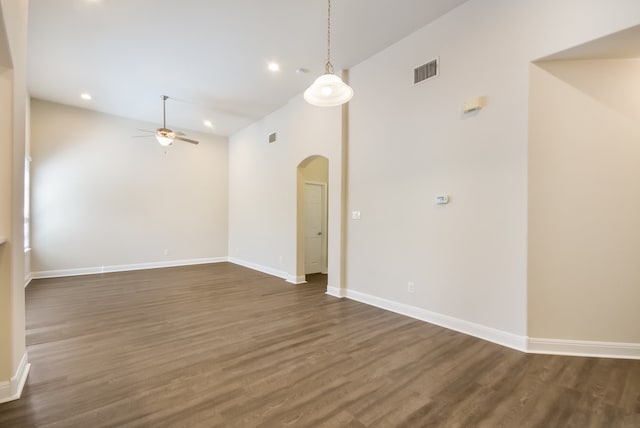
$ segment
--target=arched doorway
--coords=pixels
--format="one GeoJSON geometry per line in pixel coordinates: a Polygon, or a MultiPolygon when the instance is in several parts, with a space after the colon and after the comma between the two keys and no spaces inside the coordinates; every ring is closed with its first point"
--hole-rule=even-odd
{"type": "Polygon", "coordinates": [[[313,275],[314,282],[321,281],[326,285],[326,277],[328,270],[328,187],[329,164],[326,157],[317,155],[306,158],[297,167],[297,245],[296,254],[297,258],[296,269],[297,283],[303,283],[307,281],[307,275],[313,275]]]}

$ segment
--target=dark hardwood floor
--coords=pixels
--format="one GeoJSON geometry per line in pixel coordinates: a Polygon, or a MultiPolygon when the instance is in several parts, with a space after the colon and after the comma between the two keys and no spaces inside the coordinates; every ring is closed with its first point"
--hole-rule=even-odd
{"type": "Polygon", "coordinates": [[[315,276],[309,284],[294,287],[277,278],[225,263],[218,264],[34,281],[27,289],[27,339],[31,370],[22,399],[0,405],[0,427],[10,427],[328,427],[640,427],[640,361],[529,355],[366,305],[325,295],[324,276],[315,276]]]}

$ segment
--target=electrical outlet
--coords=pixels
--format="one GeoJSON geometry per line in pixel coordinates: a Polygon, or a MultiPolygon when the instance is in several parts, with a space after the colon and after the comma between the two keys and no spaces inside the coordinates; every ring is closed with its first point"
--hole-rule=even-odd
{"type": "Polygon", "coordinates": [[[414,293],[415,291],[415,286],[414,282],[408,282],[407,289],[409,293],[414,293]]]}

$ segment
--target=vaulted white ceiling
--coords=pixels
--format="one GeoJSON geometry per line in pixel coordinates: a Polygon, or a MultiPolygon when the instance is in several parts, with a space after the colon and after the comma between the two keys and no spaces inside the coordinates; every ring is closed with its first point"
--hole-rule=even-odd
{"type": "MultiPolygon", "coordinates": [[[[303,91],[323,70],[326,54],[327,1],[321,0],[30,0],[28,88],[33,97],[156,123],[162,122],[161,94],[172,96],[167,106],[168,125],[174,128],[229,135],[272,112],[303,91]],[[277,61],[282,69],[275,73],[266,70],[269,61],[277,61]],[[88,102],[79,98],[82,92],[89,92],[94,99],[88,102]],[[203,125],[203,120],[210,120],[215,126],[213,131],[203,125]],[[295,73],[298,68],[308,69],[310,73],[295,73]]],[[[332,59],[336,70],[354,66],[461,4],[467,0],[332,0],[332,59]]]]}

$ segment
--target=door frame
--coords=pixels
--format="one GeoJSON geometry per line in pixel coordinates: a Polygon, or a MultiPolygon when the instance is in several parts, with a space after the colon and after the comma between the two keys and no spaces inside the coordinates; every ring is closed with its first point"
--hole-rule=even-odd
{"type": "Polygon", "coordinates": [[[327,279],[335,281],[336,286],[327,285],[327,293],[338,296],[341,289],[340,285],[343,281],[342,273],[343,265],[341,256],[343,249],[342,233],[344,232],[341,221],[343,216],[339,215],[343,200],[335,200],[341,193],[341,188],[334,191],[330,190],[330,186],[334,186],[331,175],[331,164],[328,157],[316,154],[307,157],[298,163],[296,170],[296,191],[295,204],[296,214],[295,237],[295,269],[294,273],[287,275],[287,282],[298,285],[306,283],[305,266],[305,212],[304,201],[305,183],[310,182],[325,185],[324,199],[325,203],[325,232],[324,236],[326,248],[323,273],[328,274],[327,279]],[[326,178],[306,177],[305,170],[311,163],[320,158],[325,160],[327,171],[326,178]]]}
{"type": "MultiPolygon", "coordinates": [[[[303,194],[306,199],[306,185],[315,185],[321,187],[322,200],[321,205],[321,234],[321,274],[328,274],[328,208],[327,197],[328,199],[327,183],[312,181],[305,181],[303,183],[303,194]]],[[[303,256],[303,266],[305,266],[304,273],[306,277],[306,240],[305,242],[303,256]]],[[[302,223],[306,225],[306,212],[303,208],[303,214],[302,223]]],[[[304,205],[306,208],[306,203],[304,205]]]]}

